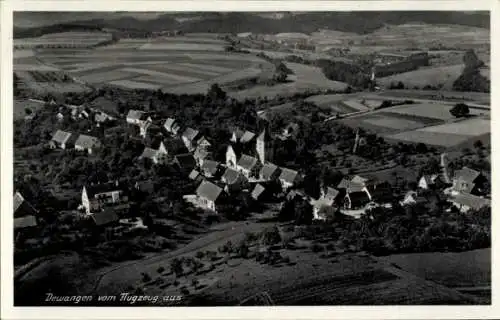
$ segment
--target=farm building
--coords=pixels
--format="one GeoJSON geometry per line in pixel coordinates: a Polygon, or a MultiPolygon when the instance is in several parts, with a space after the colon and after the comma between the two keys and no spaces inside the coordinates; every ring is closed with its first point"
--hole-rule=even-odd
{"type": "Polygon", "coordinates": [[[87,154],[92,154],[96,149],[100,148],[101,144],[101,142],[95,137],[90,136],[81,134],[78,138],[75,143],[75,149],[78,151],[85,151],[89,153],[87,154]]]}
{"type": "Polygon", "coordinates": [[[103,124],[114,121],[115,119],[107,114],[102,112],[99,112],[95,114],[94,119],[98,126],[100,126],[100,124],[103,124]]]}
{"type": "Polygon", "coordinates": [[[344,198],[344,208],[349,210],[365,208],[364,207],[371,202],[370,198],[367,192],[361,189],[357,189],[353,188],[354,189],[349,189],[344,198]]]}
{"type": "Polygon", "coordinates": [[[14,230],[17,230],[31,228],[36,227],[38,224],[36,217],[32,215],[27,215],[29,216],[17,217],[19,218],[14,218],[14,230]]]}
{"type": "Polygon", "coordinates": [[[179,154],[174,157],[174,164],[182,171],[188,173],[186,172],[191,172],[196,166],[196,162],[194,158],[190,153],[185,153],[187,154],[179,154]]]}
{"type": "Polygon", "coordinates": [[[129,110],[129,111],[126,118],[127,123],[135,125],[138,125],[145,122],[152,122],[152,120],[151,116],[147,113],[143,111],[137,110],[129,110]]]}
{"type": "Polygon", "coordinates": [[[183,142],[187,149],[191,152],[195,149],[195,145],[198,137],[199,135],[199,131],[191,128],[186,128],[186,130],[182,133],[181,137],[183,142]]]}
{"type": "Polygon", "coordinates": [[[279,179],[283,190],[287,190],[295,185],[299,182],[299,175],[297,171],[291,169],[283,168],[282,167],[281,172],[279,179]]]}
{"type": "Polygon", "coordinates": [[[175,119],[171,118],[167,118],[167,119],[164,124],[164,126],[163,126],[166,131],[172,135],[176,135],[178,134],[180,130],[180,126],[178,122],[175,119]]]}
{"type": "Polygon", "coordinates": [[[238,162],[236,167],[238,171],[242,173],[246,178],[257,177],[260,169],[260,167],[258,159],[245,154],[243,154],[240,158],[238,162]]]}
{"type": "Polygon", "coordinates": [[[224,191],[216,185],[208,181],[203,181],[199,186],[196,191],[197,199],[197,203],[199,207],[210,210],[216,212],[220,210],[223,205],[224,199],[223,195],[224,191]]]}
{"type": "Polygon", "coordinates": [[[452,190],[452,194],[463,193],[475,194],[477,195],[482,193],[482,185],[487,182],[486,178],[481,172],[471,169],[467,167],[463,167],[462,169],[457,171],[454,176],[453,181],[452,190]]]}
{"type": "Polygon", "coordinates": [[[154,164],[163,163],[166,159],[168,153],[162,141],[157,149],[146,147],[139,158],[140,159],[150,159],[154,164]]]}
{"type": "Polygon", "coordinates": [[[69,132],[64,131],[60,130],[57,130],[53,136],[49,143],[50,148],[54,148],[52,149],[59,148],[64,149],[73,147],[75,142],[75,135],[69,132]]]}
{"type": "Polygon", "coordinates": [[[125,193],[124,189],[117,181],[101,184],[96,184],[84,186],[82,192],[82,205],[85,209],[87,214],[92,214],[99,211],[106,206],[114,205],[128,202],[128,197],[125,193]]]}
{"type": "Polygon", "coordinates": [[[259,179],[263,181],[271,181],[276,180],[279,178],[281,171],[279,167],[269,162],[265,164],[264,164],[261,169],[259,173],[259,179]]]}
{"type": "Polygon", "coordinates": [[[491,200],[470,194],[462,193],[458,194],[451,199],[451,201],[455,207],[456,207],[462,212],[467,212],[470,210],[478,210],[484,207],[491,207],[491,200]]]}

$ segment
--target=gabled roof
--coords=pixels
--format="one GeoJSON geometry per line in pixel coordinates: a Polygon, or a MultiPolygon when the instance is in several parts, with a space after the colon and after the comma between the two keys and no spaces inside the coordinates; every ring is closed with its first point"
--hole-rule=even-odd
{"type": "Polygon", "coordinates": [[[230,168],[227,168],[222,177],[224,181],[226,181],[227,184],[232,184],[236,183],[241,176],[241,175],[242,174],[237,171],[230,168]]]}
{"type": "Polygon", "coordinates": [[[143,116],[145,113],[145,112],[138,110],[129,110],[128,114],[127,115],[127,119],[136,120],[140,120],[143,116]]]}
{"type": "Polygon", "coordinates": [[[200,172],[197,172],[199,171],[193,169],[190,173],[188,177],[192,180],[196,180],[200,178],[201,177],[200,172]]]}
{"type": "Polygon", "coordinates": [[[123,187],[117,182],[108,182],[108,183],[89,185],[88,185],[84,187],[86,191],[89,198],[93,197],[98,194],[103,193],[105,193],[115,191],[119,191],[119,190],[123,191],[123,187]]]}
{"type": "Polygon", "coordinates": [[[291,169],[285,168],[281,168],[281,173],[279,177],[279,179],[290,183],[293,183],[297,177],[298,173],[297,171],[291,169]]]}
{"type": "Polygon", "coordinates": [[[81,134],[78,138],[75,143],[75,146],[79,146],[83,148],[87,149],[100,145],[100,142],[98,138],[86,135],[81,134]]]}
{"type": "Polygon", "coordinates": [[[112,208],[103,211],[97,212],[92,215],[92,219],[94,220],[95,224],[99,226],[118,221],[119,219],[118,215],[116,214],[112,208]]]}
{"type": "Polygon", "coordinates": [[[194,158],[190,153],[185,153],[187,154],[179,154],[175,156],[175,159],[180,166],[183,167],[189,168],[197,166],[194,158]]]}
{"type": "Polygon", "coordinates": [[[265,189],[261,184],[257,184],[254,188],[251,193],[252,198],[254,198],[256,200],[264,193],[265,189]]]}
{"type": "Polygon", "coordinates": [[[176,122],[176,120],[172,118],[167,118],[164,124],[164,128],[168,131],[172,131],[173,127],[173,126],[176,122]]]}
{"type": "Polygon", "coordinates": [[[219,163],[217,161],[209,160],[205,160],[204,162],[203,160],[202,170],[211,174],[214,175],[217,173],[219,167],[219,163]]]}
{"type": "Polygon", "coordinates": [[[204,198],[211,201],[215,201],[218,199],[222,192],[222,188],[218,187],[218,186],[208,181],[203,181],[197,189],[196,194],[200,197],[204,198]]]}
{"type": "Polygon", "coordinates": [[[339,191],[334,188],[330,187],[327,187],[325,195],[325,197],[332,199],[334,199],[338,196],[339,192],[339,191]]]}
{"type": "Polygon", "coordinates": [[[144,158],[153,159],[151,158],[157,157],[156,156],[158,152],[157,150],[147,147],[146,146],[143,152],[140,157],[140,158],[144,158]]]}
{"type": "Polygon", "coordinates": [[[55,134],[53,136],[51,140],[61,144],[64,143],[66,143],[69,139],[71,137],[72,133],[60,130],[57,130],[55,134]]]}
{"type": "Polygon", "coordinates": [[[351,199],[351,203],[369,202],[370,200],[368,194],[364,191],[355,191],[357,192],[352,192],[347,194],[346,197],[349,197],[350,201],[351,199]]]}
{"type": "Polygon", "coordinates": [[[243,135],[241,136],[240,141],[242,143],[247,143],[251,141],[255,136],[255,134],[254,133],[249,131],[245,131],[243,135]]]}
{"type": "Polygon", "coordinates": [[[199,131],[189,127],[185,129],[185,130],[182,134],[182,136],[191,141],[193,141],[199,133],[199,131]]]}
{"type": "Polygon", "coordinates": [[[351,182],[359,184],[365,184],[371,179],[364,177],[362,177],[358,175],[355,175],[351,180],[351,182]]]}
{"type": "Polygon", "coordinates": [[[267,179],[271,179],[274,174],[280,170],[279,167],[269,162],[265,164],[264,165],[260,171],[259,175],[264,179],[267,180],[267,179]]]}
{"type": "Polygon", "coordinates": [[[14,229],[19,229],[29,227],[33,227],[37,225],[37,221],[35,216],[31,215],[27,215],[29,216],[25,216],[17,218],[14,219],[14,229]]]}
{"type": "Polygon", "coordinates": [[[235,136],[236,140],[235,142],[239,141],[243,135],[244,135],[245,131],[239,128],[235,128],[232,133],[235,136]]]}
{"type": "Polygon", "coordinates": [[[23,216],[32,215],[37,213],[37,210],[27,201],[24,198],[18,191],[14,195],[13,203],[14,215],[15,217],[19,217],[23,216]]]}
{"type": "Polygon", "coordinates": [[[193,154],[193,156],[195,159],[202,160],[206,159],[210,155],[210,151],[208,151],[203,148],[196,148],[196,149],[193,154]]]}
{"type": "Polygon", "coordinates": [[[462,169],[456,172],[455,177],[457,179],[461,179],[464,181],[469,182],[473,182],[479,177],[481,173],[475,170],[471,169],[467,167],[463,167],[462,169]]]}
{"type": "Polygon", "coordinates": [[[202,144],[207,146],[211,146],[211,144],[205,136],[200,136],[197,140],[197,144],[200,145],[202,144]]]}
{"type": "Polygon", "coordinates": [[[457,195],[453,198],[453,202],[458,203],[456,204],[464,205],[473,209],[479,209],[486,206],[491,206],[491,200],[472,195],[470,194],[462,193],[457,195]]]}
{"type": "Polygon", "coordinates": [[[244,168],[248,170],[252,170],[257,164],[258,163],[258,159],[245,154],[242,154],[237,164],[240,167],[244,168]]]}

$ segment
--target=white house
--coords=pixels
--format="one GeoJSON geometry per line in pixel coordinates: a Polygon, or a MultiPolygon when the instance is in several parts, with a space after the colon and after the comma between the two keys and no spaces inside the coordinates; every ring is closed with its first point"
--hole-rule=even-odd
{"type": "Polygon", "coordinates": [[[109,182],[111,183],[89,185],[83,187],[82,194],[82,205],[85,209],[86,213],[89,215],[100,210],[105,207],[111,205],[127,202],[128,198],[125,194],[124,190],[118,182],[109,182]]]}
{"type": "Polygon", "coordinates": [[[218,212],[223,201],[223,189],[214,184],[208,181],[202,181],[196,191],[197,198],[197,203],[199,207],[213,211],[218,212]]]}
{"type": "Polygon", "coordinates": [[[226,166],[230,168],[236,169],[237,167],[237,156],[235,151],[231,145],[230,144],[227,148],[226,155],[226,166]]]}

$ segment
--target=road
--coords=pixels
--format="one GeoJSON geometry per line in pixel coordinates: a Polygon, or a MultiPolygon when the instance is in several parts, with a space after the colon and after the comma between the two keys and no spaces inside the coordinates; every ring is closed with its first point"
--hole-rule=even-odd
{"type": "Polygon", "coordinates": [[[101,272],[97,274],[97,279],[93,291],[89,294],[96,294],[104,286],[110,283],[117,284],[119,283],[129,285],[141,279],[141,272],[149,272],[150,275],[155,271],[160,263],[164,266],[168,264],[171,259],[185,255],[192,254],[196,252],[215,248],[225,243],[230,240],[234,242],[248,232],[258,232],[262,230],[266,227],[275,223],[260,223],[248,222],[238,222],[221,225],[215,227],[207,234],[174,251],[162,253],[131,262],[124,263],[111,267],[103,268],[101,272]]]}

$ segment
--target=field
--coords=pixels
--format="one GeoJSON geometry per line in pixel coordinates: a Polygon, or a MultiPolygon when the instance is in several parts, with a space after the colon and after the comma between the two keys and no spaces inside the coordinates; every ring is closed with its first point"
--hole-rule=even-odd
{"type": "Polygon", "coordinates": [[[60,33],[47,34],[36,38],[32,38],[14,39],[13,48],[26,48],[49,47],[91,47],[103,42],[111,40],[112,36],[110,33],[96,32],[64,32],[60,33]]]}
{"type": "Polygon", "coordinates": [[[422,88],[428,85],[436,87],[442,85],[445,90],[451,90],[453,83],[460,75],[463,69],[463,65],[461,63],[460,65],[444,66],[439,67],[425,68],[377,79],[377,83],[381,86],[388,87],[393,83],[402,82],[407,87],[412,89],[415,87],[422,88]]]}
{"type": "Polygon", "coordinates": [[[347,87],[347,84],[327,79],[319,68],[301,64],[285,62],[286,66],[291,69],[294,73],[293,75],[289,75],[287,79],[288,83],[282,83],[271,86],[263,85],[258,85],[249,89],[229,93],[234,98],[239,99],[265,97],[271,98],[277,96],[289,96],[300,92],[311,91],[323,91],[327,90],[342,91],[347,87]]]}
{"type": "Polygon", "coordinates": [[[457,145],[464,144],[472,140],[481,140],[487,138],[491,132],[489,119],[473,119],[475,118],[454,123],[450,123],[422,128],[416,130],[403,132],[385,136],[387,139],[407,142],[420,143],[442,147],[453,147],[457,145]]]}
{"type": "Polygon", "coordinates": [[[263,73],[275,69],[270,63],[253,55],[222,52],[226,42],[215,38],[203,38],[199,37],[183,37],[161,38],[150,41],[143,39],[127,39],[111,45],[92,50],[74,48],[70,49],[52,49],[48,48],[38,49],[35,56],[28,51],[24,50],[15,54],[14,65],[15,70],[23,71],[36,70],[62,70],[79,80],[94,85],[109,84],[127,88],[160,89],[167,92],[178,93],[205,93],[214,82],[224,85],[250,78],[257,78],[263,73]]]}
{"type": "Polygon", "coordinates": [[[74,81],[70,78],[63,81],[63,73],[56,71],[50,70],[30,69],[30,71],[22,71],[16,70],[15,74],[19,77],[18,88],[26,90],[30,90],[38,94],[55,93],[82,92],[91,90],[88,86],[82,84],[74,81]]]}
{"type": "MultiPolygon", "coordinates": [[[[451,115],[450,110],[453,106],[448,104],[430,103],[417,103],[419,104],[414,104],[398,106],[389,108],[383,110],[383,112],[389,112],[393,113],[418,117],[425,117],[437,119],[445,121],[454,119],[454,116],[451,115]]],[[[470,115],[490,114],[486,111],[473,108],[470,108],[470,115]]]]}

